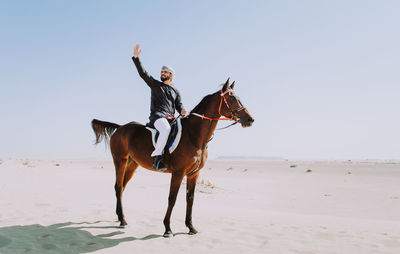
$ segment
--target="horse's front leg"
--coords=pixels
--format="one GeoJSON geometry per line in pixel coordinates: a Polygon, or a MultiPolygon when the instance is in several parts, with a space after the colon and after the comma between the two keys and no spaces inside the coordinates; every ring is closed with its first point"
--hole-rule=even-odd
{"type": "Polygon", "coordinates": [[[179,189],[184,176],[184,171],[180,171],[178,172],[172,172],[170,188],[169,196],[168,201],[168,208],[163,222],[165,227],[165,232],[163,236],[166,237],[172,237],[173,235],[172,231],[170,227],[170,219],[173,207],[174,207],[179,189]]]}
{"type": "Polygon", "coordinates": [[[187,178],[187,189],[186,200],[187,204],[186,215],[185,224],[189,229],[189,234],[193,235],[197,233],[198,231],[193,227],[192,222],[192,205],[193,207],[195,189],[196,183],[199,175],[198,173],[192,176],[188,177],[187,178]]]}

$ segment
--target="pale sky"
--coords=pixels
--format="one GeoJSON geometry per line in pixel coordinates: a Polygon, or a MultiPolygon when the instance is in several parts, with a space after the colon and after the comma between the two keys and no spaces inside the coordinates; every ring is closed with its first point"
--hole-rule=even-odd
{"type": "Polygon", "coordinates": [[[0,158],[111,158],[110,151],[103,145],[93,146],[94,135],[89,122],[94,118],[124,124],[131,121],[147,122],[150,108],[150,90],[140,78],[131,60],[134,44],[139,43],[142,48],[141,58],[144,68],[157,79],[162,65],[170,65],[176,72],[175,82],[181,94],[185,108],[191,110],[205,95],[215,92],[228,77],[236,81],[236,92],[255,119],[254,127],[243,129],[238,125],[215,133],[214,139],[209,145],[209,158],[225,155],[258,156],[276,156],[292,159],[400,159],[400,31],[400,1],[370,1],[362,0],[330,1],[267,0],[261,1],[3,1],[0,10],[0,104],[0,158]]]}

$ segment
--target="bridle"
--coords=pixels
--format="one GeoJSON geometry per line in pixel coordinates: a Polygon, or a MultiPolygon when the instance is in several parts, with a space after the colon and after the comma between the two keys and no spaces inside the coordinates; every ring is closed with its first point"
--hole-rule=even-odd
{"type": "Polygon", "coordinates": [[[232,110],[227,101],[225,97],[225,94],[229,92],[233,92],[233,90],[231,89],[227,89],[224,93],[221,89],[220,92],[220,96],[221,98],[218,111],[219,115],[223,115],[221,113],[222,104],[223,100],[224,102],[231,114],[231,116],[230,118],[224,117],[226,118],[214,118],[208,117],[203,114],[203,115],[194,112],[190,113],[195,116],[199,117],[203,119],[212,120],[232,120],[236,122],[236,121],[234,120],[238,118],[234,114],[246,108],[242,105],[238,108],[234,110],[232,110]]]}

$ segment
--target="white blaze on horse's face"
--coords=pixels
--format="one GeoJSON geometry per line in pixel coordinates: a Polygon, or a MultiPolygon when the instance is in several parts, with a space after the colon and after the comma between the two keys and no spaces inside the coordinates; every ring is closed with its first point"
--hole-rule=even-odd
{"type": "Polygon", "coordinates": [[[254,120],[248,111],[243,105],[239,98],[236,95],[233,90],[233,86],[228,92],[224,95],[226,100],[227,107],[230,112],[231,116],[226,116],[230,117],[235,121],[239,123],[244,127],[250,127],[254,121],[254,120]]]}

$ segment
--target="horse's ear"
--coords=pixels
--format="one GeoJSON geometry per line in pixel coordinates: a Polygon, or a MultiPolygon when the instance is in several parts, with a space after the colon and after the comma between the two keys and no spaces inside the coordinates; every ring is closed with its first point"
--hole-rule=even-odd
{"type": "Polygon", "coordinates": [[[230,87],[233,91],[235,85],[235,81],[234,80],[230,87]]]}
{"type": "Polygon", "coordinates": [[[222,91],[226,91],[227,90],[229,86],[229,82],[230,78],[228,78],[222,89],[222,91]]]}

